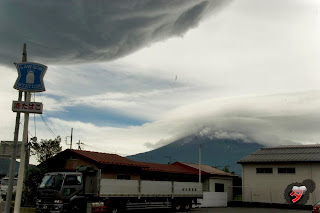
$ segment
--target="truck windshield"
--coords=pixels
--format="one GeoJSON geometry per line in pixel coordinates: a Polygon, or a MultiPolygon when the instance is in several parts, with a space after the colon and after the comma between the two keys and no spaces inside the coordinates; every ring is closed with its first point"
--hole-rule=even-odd
{"type": "Polygon", "coordinates": [[[61,188],[61,187],[63,180],[63,175],[59,174],[55,174],[57,175],[45,175],[43,179],[41,184],[40,184],[39,188],[50,188],[60,190],[61,188]]]}

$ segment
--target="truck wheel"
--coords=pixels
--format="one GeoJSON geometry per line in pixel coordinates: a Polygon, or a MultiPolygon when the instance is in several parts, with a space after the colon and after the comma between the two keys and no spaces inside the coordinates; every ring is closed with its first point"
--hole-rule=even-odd
{"type": "Polygon", "coordinates": [[[175,201],[175,202],[172,203],[172,207],[173,211],[181,211],[182,210],[180,202],[175,201]]]}
{"type": "Polygon", "coordinates": [[[72,205],[71,208],[71,213],[80,213],[80,208],[76,205],[72,205]]]}
{"type": "Polygon", "coordinates": [[[110,211],[108,212],[113,213],[119,213],[120,212],[119,207],[115,206],[111,206],[110,211]]]}
{"type": "Polygon", "coordinates": [[[86,211],[86,206],[84,204],[76,203],[74,204],[72,204],[71,207],[71,213],[85,213],[86,211]]]}
{"type": "Polygon", "coordinates": [[[191,202],[187,201],[185,202],[184,202],[183,206],[183,210],[186,211],[190,211],[192,207],[192,206],[191,202]]]}

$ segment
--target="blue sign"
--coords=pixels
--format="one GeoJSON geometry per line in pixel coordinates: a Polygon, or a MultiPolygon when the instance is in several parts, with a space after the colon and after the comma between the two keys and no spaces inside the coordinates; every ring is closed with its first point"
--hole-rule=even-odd
{"type": "Polygon", "coordinates": [[[24,62],[22,63],[17,63],[15,64],[18,72],[18,77],[14,85],[14,88],[21,91],[30,92],[40,92],[45,91],[45,87],[44,85],[43,78],[46,72],[47,68],[47,66],[41,64],[29,62],[24,62]]]}

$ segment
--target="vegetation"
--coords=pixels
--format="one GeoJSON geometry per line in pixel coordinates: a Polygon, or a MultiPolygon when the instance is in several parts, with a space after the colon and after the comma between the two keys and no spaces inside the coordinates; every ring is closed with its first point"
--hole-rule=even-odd
{"type": "Polygon", "coordinates": [[[29,207],[34,207],[36,206],[37,192],[37,188],[40,184],[45,174],[45,173],[49,172],[49,169],[45,167],[41,166],[43,167],[33,167],[31,168],[27,171],[24,183],[24,189],[22,195],[22,202],[21,200],[22,206],[29,207]]]}
{"type": "Polygon", "coordinates": [[[58,138],[47,140],[43,140],[42,138],[40,142],[34,141],[32,141],[30,145],[31,149],[31,153],[32,155],[36,155],[36,158],[39,163],[41,163],[45,161],[49,158],[62,151],[62,147],[60,145],[61,141],[61,137],[59,136],[56,137],[58,138]]]}
{"type": "Polygon", "coordinates": [[[24,187],[22,195],[22,206],[29,207],[35,207],[36,205],[37,194],[37,189],[41,182],[43,177],[44,177],[45,173],[50,172],[50,168],[46,167],[45,161],[49,158],[53,156],[62,151],[62,147],[60,145],[61,141],[61,137],[59,135],[57,138],[48,140],[41,140],[40,142],[32,141],[30,145],[31,150],[31,154],[36,155],[37,160],[40,164],[38,166],[30,168],[27,172],[24,182],[24,187]]]}

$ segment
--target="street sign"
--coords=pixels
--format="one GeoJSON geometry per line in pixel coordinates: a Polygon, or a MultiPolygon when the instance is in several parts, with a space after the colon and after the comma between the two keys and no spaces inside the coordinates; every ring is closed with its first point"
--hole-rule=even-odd
{"type": "Polygon", "coordinates": [[[41,64],[29,62],[23,62],[21,63],[17,63],[15,64],[18,72],[18,77],[14,85],[14,88],[21,91],[30,92],[40,92],[45,91],[45,87],[43,82],[43,78],[46,72],[47,68],[47,66],[41,64]]]}
{"type": "Polygon", "coordinates": [[[40,102],[33,102],[17,101],[13,101],[12,107],[12,111],[15,112],[26,112],[31,113],[42,114],[43,108],[43,104],[40,102]]]}
{"type": "MultiPolygon", "coordinates": [[[[1,141],[0,148],[0,158],[10,158],[12,157],[13,147],[13,141],[1,141]]],[[[17,145],[18,146],[17,149],[17,158],[20,158],[21,148],[22,143],[20,140],[17,145]]]]}

